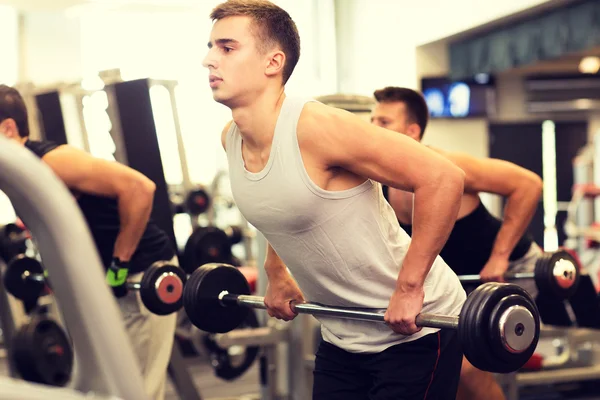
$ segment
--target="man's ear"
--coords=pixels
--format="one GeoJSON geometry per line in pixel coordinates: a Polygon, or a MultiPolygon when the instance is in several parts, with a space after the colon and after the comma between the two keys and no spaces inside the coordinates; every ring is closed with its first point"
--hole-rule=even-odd
{"type": "Polygon", "coordinates": [[[406,134],[413,139],[417,141],[420,141],[421,137],[421,130],[418,124],[414,123],[408,125],[406,134]]]}
{"type": "Polygon", "coordinates": [[[286,59],[285,54],[280,50],[269,53],[268,61],[265,72],[267,76],[274,76],[278,74],[282,74],[286,59]]]}
{"type": "Polygon", "coordinates": [[[0,132],[10,139],[19,137],[18,129],[15,120],[11,118],[8,118],[0,122],[0,132]]]}

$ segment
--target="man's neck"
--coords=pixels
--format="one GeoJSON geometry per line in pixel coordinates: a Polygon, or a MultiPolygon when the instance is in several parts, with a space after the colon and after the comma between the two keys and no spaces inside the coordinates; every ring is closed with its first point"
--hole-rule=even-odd
{"type": "Polygon", "coordinates": [[[246,146],[252,150],[259,150],[270,147],[278,117],[285,98],[285,94],[282,89],[279,93],[264,93],[251,104],[247,106],[238,107],[231,110],[233,119],[241,133],[243,139],[246,146]]]}

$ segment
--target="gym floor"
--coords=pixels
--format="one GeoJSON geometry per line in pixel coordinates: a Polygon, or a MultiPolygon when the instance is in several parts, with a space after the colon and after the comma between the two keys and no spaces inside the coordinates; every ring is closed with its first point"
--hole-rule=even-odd
{"type": "MultiPolygon", "coordinates": [[[[234,381],[230,382],[220,379],[214,375],[212,367],[205,361],[200,362],[200,358],[187,358],[188,370],[200,395],[202,400],[228,400],[232,399],[246,400],[255,399],[260,392],[259,381],[259,371],[256,363],[242,376],[234,381]]],[[[169,380],[166,389],[165,400],[182,400],[169,380]]]]}

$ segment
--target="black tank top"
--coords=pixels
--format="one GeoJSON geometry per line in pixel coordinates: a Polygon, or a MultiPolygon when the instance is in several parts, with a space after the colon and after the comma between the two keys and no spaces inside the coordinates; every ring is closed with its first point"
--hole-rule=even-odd
{"type": "MultiPolygon", "coordinates": [[[[107,269],[112,260],[114,247],[120,228],[120,220],[117,199],[82,193],[77,200],[79,206],[87,222],[103,264],[107,269]]],[[[152,263],[162,260],[170,260],[175,254],[167,234],[160,229],[151,219],[147,225],[143,235],[131,260],[130,267],[130,274],[141,272],[150,267],[152,263]]],[[[36,141],[28,140],[24,146],[41,158],[46,154],[58,147],[58,144],[48,141],[36,141]]]]}
{"type": "MultiPolygon", "coordinates": [[[[459,275],[478,274],[487,262],[491,254],[496,237],[503,222],[491,215],[481,201],[477,208],[469,214],[457,220],[447,241],[440,254],[446,263],[459,275]]],[[[513,261],[522,258],[528,251],[533,241],[533,236],[526,234],[517,242],[508,260],[513,261]]],[[[399,221],[401,227],[412,237],[412,225],[403,223],[399,221]]],[[[388,186],[383,186],[384,197],[388,200],[388,186]]]]}

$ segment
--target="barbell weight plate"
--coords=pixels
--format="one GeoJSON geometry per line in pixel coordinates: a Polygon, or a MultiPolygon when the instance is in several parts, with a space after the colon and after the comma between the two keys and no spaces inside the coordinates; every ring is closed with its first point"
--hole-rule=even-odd
{"type": "Polygon", "coordinates": [[[491,312],[488,324],[490,347],[496,356],[495,363],[495,373],[509,373],[521,368],[533,355],[539,339],[539,315],[533,301],[524,289],[518,287],[509,289],[514,293],[509,295],[506,289],[507,295],[499,300],[491,312]]]}
{"type": "Polygon", "coordinates": [[[228,263],[232,256],[230,239],[224,231],[214,226],[208,227],[202,227],[195,229],[187,241],[184,250],[182,266],[188,274],[192,274],[196,268],[205,264],[214,263],[228,263]]]}
{"type": "MultiPolygon", "coordinates": [[[[258,346],[232,346],[232,348],[226,349],[220,348],[212,338],[212,334],[207,334],[204,339],[204,343],[211,359],[215,374],[219,378],[229,381],[235,380],[243,375],[252,365],[258,356],[260,347],[258,346]]],[[[248,316],[237,328],[241,329],[246,328],[257,328],[259,325],[255,310],[249,310],[248,316]]]]}
{"type": "Polygon", "coordinates": [[[463,306],[459,316],[458,338],[463,348],[463,352],[468,361],[474,366],[481,370],[487,371],[494,367],[490,361],[493,357],[486,338],[479,331],[480,325],[484,317],[482,307],[481,307],[485,300],[491,293],[497,287],[498,283],[489,282],[481,285],[474,289],[469,295],[463,306]]]}
{"type": "Polygon", "coordinates": [[[199,215],[207,211],[210,205],[210,198],[207,192],[203,189],[197,189],[189,192],[186,199],[186,208],[191,215],[199,215]]]}
{"type": "Polygon", "coordinates": [[[13,338],[13,347],[12,356],[17,371],[22,378],[27,381],[60,387],[64,386],[70,381],[73,367],[73,353],[71,343],[63,329],[54,321],[42,316],[35,316],[30,322],[23,325],[13,338]]]}
{"type": "Polygon", "coordinates": [[[226,290],[229,294],[250,295],[250,288],[243,274],[235,267],[225,264],[212,263],[201,266],[191,274],[184,288],[184,308],[190,320],[198,329],[212,333],[226,333],[238,327],[246,318],[250,311],[248,307],[229,305],[225,308],[219,300],[219,294],[226,290]]]}
{"type": "Polygon", "coordinates": [[[43,274],[44,270],[40,262],[34,258],[28,257],[23,254],[19,254],[10,261],[7,265],[3,281],[7,291],[16,298],[21,300],[30,299],[38,299],[44,292],[47,285],[43,282],[35,281],[31,279],[24,279],[29,274],[43,274]]]}
{"type": "Polygon", "coordinates": [[[464,307],[460,317],[459,330],[465,355],[470,362],[479,369],[496,373],[506,373],[515,371],[522,367],[532,355],[539,339],[539,315],[535,306],[527,292],[522,288],[514,284],[498,283],[486,283],[472,293],[477,295],[470,300],[468,307],[464,307]],[[519,326],[519,333],[523,338],[516,338],[514,328],[511,332],[509,328],[519,326]],[[508,346],[513,346],[512,351],[508,346]]]}
{"type": "Polygon", "coordinates": [[[233,245],[240,243],[243,239],[243,231],[241,227],[239,226],[233,225],[227,228],[227,234],[230,240],[230,243],[233,245]]]}
{"type": "Polygon", "coordinates": [[[163,262],[154,263],[154,264],[144,272],[140,285],[140,294],[142,302],[149,311],[157,315],[167,315],[179,311],[183,304],[183,291],[187,278],[186,273],[179,267],[163,262]]]}
{"type": "Polygon", "coordinates": [[[560,250],[551,254],[549,260],[549,271],[551,274],[549,285],[550,289],[557,295],[564,299],[571,297],[577,290],[580,278],[580,267],[577,260],[569,253],[563,250],[560,250]]]}
{"type": "Polygon", "coordinates": [[[19,254],[24,253],[27,249],[27,232],[16,224],[14,223],[9,223],[0,228],[0,256],[7,262],[19,254]]]}

